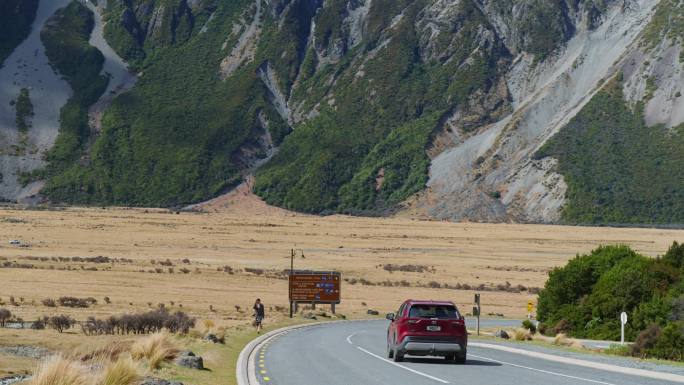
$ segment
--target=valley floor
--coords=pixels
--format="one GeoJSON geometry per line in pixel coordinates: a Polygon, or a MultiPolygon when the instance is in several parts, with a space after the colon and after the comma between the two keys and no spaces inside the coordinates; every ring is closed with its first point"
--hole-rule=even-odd
{"type": "MultiPolygon", "coordinates": [[[[655,256],[663,253],[673,241],[684,241],[684,230],[573,227],[537,225],[457,223],[391,218],[318,217],[291,213],[254,204],[247,205],[223,207],[218,201],[209,212],[175,212],[158,209],[104,208],[28,209],[10,206],[0,209],[0,302],[16,316],[28,321],[44,316],[67,314],[82,322],[89,316],[102,317],[125,313],[143,312],[163,304],[168,309],[185,311],[201,320],[209,320],[225,328],[249,324],[253,300],[258,296],[265,302],[268,323],[282,322],[286,318],[288,302],[285,269],[289,269],[291,249],[303,249],[305,258],[295,258],[295,269],[336,270],[343,272],[342,302],[336,310],[347,317],[363,318],[371,308],[382,313],[393,311],[405,298],[450,299],[457,303],[464,313],[469,312],[475,290],[482,292],[483,314],[501,314],[509,318],[525,317],[527,300],[536,300],[535,290],[544,286],[549,270],[564,264],[578,253],[584,253],[600,245],[625,244],[644,254],[655,256]],[[42,302],[46,298],[56,299],[63,296],[93,297],[99,302],[88,308],[45,307],[42,302]],[[14,297],[16,305],[10,305],[10,296],[14,297]]],[[[31,344],[50,348],[48,341],[58,334],[53,331],[39,332],[47,341],[26,341],[31,344]]]]}

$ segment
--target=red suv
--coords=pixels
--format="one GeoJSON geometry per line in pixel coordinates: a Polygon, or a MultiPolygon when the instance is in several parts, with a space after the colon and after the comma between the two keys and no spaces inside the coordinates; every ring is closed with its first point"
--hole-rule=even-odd
{"type": "Polygon", "coordinates": [[[442,356],[449,361],[454,361],[462,364],[466,362],[467,344],[467,334],[464,317],[461,316],[455,304],[449,301],[427,301],[407,300],[399,308],[396,314],[392,313],[386,315],[391,322],[388,328],[387,339],[387,354],[389,358],[393,358],[396,362],[401,362],[406,354],[420,356],[442,356]]]}

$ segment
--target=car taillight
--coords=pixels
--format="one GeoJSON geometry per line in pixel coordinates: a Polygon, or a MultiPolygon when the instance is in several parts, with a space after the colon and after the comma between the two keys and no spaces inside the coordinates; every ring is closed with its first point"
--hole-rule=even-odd
{"type": "Polygon", "coordinates": [[[452,322],[452,326],[461,327],[461,326],[465,326],[465,321],[463,320],[459,320],[452,322]]]}

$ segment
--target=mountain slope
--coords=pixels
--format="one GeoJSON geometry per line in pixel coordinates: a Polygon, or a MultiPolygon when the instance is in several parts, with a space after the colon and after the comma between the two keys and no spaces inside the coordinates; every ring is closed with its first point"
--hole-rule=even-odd
{"type": "MultiPolygon", "coordinates": [[[[48,167],[30,176],[48,179],[43,194],[53,201],[93,204],[176,206],[203,201],[230,190],[249,175],[256,174],[255,191],[268,203],[303,212],[381,215],[403,210],[433,218],[457,220],[556,222],[680,222],[678,173],[680,144],[676,138],[684,116],[681,42],[684,8],[681,0],[257,0],[130,0],[105,2],[100,8],[107,42],[137,74],[137,78],[118,70],[106,92],[80,106],[89,113],[87,127],[67,151],[59,144],[47,154],[48,167]],[[649,191],[635,187],[641,175],[661,176],[649,191]],[[636,156],[636,147],[651,154],[646,158],[636,156]],[[609,149],[615,156],[601,157],[609,149]]],[[[71,132],[63,119],[59,143],[71,132]]]]}

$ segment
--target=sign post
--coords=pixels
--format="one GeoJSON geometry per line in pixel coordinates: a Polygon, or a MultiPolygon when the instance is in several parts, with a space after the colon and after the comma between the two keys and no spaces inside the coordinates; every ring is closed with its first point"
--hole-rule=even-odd
{"type": "MultiPolygon", "coordinates": [[[[294,259],[296,252],[300,252],[302,258],[305,258],[304,253],[302,249],[291,249],[291,262],[290,275],[294,275],[294,259]]],[[[296,305],[292,300],[292,294],[291,287],[290,285],[289,292],[290,303],[289,316],[291,318],[293,318],[293,309],[296,305]]],[[[298,310],[294,309],[294,313],[298,310]]]]}
{"type": "Polygon", "coordinates": [[[528,319],[530,319],[532,318],[532,314],[534,309],[534,302],[533,300],[529,300],[527,304],[528,319]]]}
{"type": "Polygon", "coordinates": [[[628,320],[628,316],[626,312],[622,312],[620,316],[621,326],[621,345],[624,345],[625,341],[625,326],[628,320]]]}
{"type": "Polygon", "coordinates": [[[476,317],[477,322],[476,327],[478,337],[480,334],[480,316],[481,312],[480,299],[480,295],[481,294],[477,293],[474,296],[474,300],[475,306],[473,310],[474,314],[477,318],[476,317]]]}
{"type": "Polygon", "coordinates": [[[299,271],[292,271],[289,277],[289,297],[290,303],[296,307],[297,303],[311,303],[315,309],[315,304],[330,304],[332,313],[335,314],[335,305],[341,303],[341,274],[337,272],[299,271]]]}

